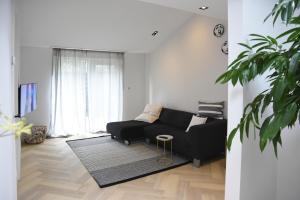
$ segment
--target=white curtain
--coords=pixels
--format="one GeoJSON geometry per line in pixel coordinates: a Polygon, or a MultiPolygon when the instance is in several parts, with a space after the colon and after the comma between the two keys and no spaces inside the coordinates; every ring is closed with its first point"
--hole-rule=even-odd
{"type": "Polygon", "coordinates": [[[123,100],[123,53],[116,53],[92,51],[73,50],[53,49],[53,56],[52,91],[52,101],[50,129],[51,136],[55,136],[78,135],[92,132],[105,131],[107,122],[122,120],[123,100]]]}

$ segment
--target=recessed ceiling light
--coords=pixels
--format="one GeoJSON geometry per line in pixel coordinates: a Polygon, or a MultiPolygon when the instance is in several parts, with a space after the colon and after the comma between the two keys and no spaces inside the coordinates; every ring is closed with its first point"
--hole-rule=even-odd
{"type": "Polygon", "coordinates": [[[206,10],[210,7],[204,6],[203,6],[198,9],[202,10],[206,10]]]}
{"type": "Polygon", "coordinates": [[[158,31],[154,31],[152,34],[153,37],[157,35],[158,33],[158,31]]]}

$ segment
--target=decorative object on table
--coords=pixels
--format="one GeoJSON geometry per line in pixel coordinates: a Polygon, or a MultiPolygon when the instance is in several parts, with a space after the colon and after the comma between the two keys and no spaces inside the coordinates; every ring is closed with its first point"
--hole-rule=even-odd
{"type": "Polygon", "coordinates": [[[16,122],[13,122],[13,119],[12,119],[5,115],[0,111],[0,120],[4,121],[3,122],[1,126],[0,124],[0,137],[5,137],[13,134],[17,137],[20,137],[23,133],[26,134],[30,135],[31,134],[31,130],[32,124],[27,125],[26,123],[26,119],[24,118],[23,118],[16,122]]]}
{"type": "Polygon", "coordinates": [[[222,52],[226,55],[228,55],[228,43],[229,42],[225,41],[222,46],[221,49],[222,52]]]}
{"type": "Polygon", "coordinates": [[[218,24],[214,27],[213,34],[214,32],[214,36],[218,37],[222,37],[223,36],[225,32],[225,28],[224,25],[220,24],[218,24]]]}
{"type": "Polygon", "coordinates": [[[43,142],[46,138],[47,131],[47,127],[45,126],[33,126],[32,129],[32,134],[30,135],[25,136],[24,141],[28,144],[39,144],[43,142]]]}
{"type": "Polygon", "coordinates": [[[125,182],[174,168],[184,165],[190,162],[190,161],[178,155],[173,155],[173,160],[172,164],[165,166],[158,163],[157,160],[161,155],[156,149],[155,145],[149,145],[140,141],[132,143],[131,146],[127,146],[115,140],[113,140],[109,137],[97,137],[95,138],[91,138],[67,141],[67,143],[78,157],[82,163],[100,187],[106,187],[125,182]]]}
{"type": "Polygon", "coordinates": [[[256,78],[268,72],[271,75],[264,76],[269,87],[255,97],[253,101],[244,107],[244,112],[237,127],[232,130],[227,141],[227,148],[230,150],[232,142],[238,131],[240,134],[240,139],[242,143],[245,134],[249,138],[250,125],[259,130],[259,134],[254,134],[260,137],[259,145],[262,152],[268,144],[272,143],[276,157],[278,144],[282,145],[281,135],[283,129],[295,127],[299,122],[300,116],[300,69],[299,65],[300,61],[300,54],[299,50],[300,42],[300,17],[299,12],[300,4],[300,0],[278,0],[270,14],[266,17],[265,22],[269,17],[273,17],[273,26],[279,17],[286,25],[287,30],[275,38],[270,36],[266,36],[257,34],[251,34],[249,43],[239,43],[245,48],[229,66],[226,72],[219,77],[216,82],[224,84],[230,82],[235,86],[238,82],[243,86],[256,78]],[[265,115],[268,106],[272,112],[265,118],[259,118],[265,115]]]}
{"type": "Polygon", "coordinates": [[[224,111],[225,103],[224,101],[220,102],[205,102],[199,101],[198,104],[198,116],[203,117],[209,117],[217,119],[224,119],[224,111]]]}
{"type": "Polygon", "coordinates": [[[173,160],[172,144],[173,140],[173,136],[169,135],[159,135],[155,137],[157,138],[156,139],[157,151],[159,151],[159,142],[162,142],[163,144],[163,151],[161,155],[157,160],[160,164],[167,166],[171,164],[172,164],[173,160]],[[169,157],[166,149],[166,144],[169,143],[170,147],[169,157]]]}

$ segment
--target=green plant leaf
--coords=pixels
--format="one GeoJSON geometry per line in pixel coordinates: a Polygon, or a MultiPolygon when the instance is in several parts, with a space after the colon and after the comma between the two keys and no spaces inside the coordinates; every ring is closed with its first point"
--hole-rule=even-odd
{"type": "Polygon", "coordinates": [[[251,117],[248,115],[246,119],[245,130],[247,138],[249,138],[249,129],[250,125],[251,117]]]}
{"type": "Polygon", "coordinates": [[[280,14],[280,12],[277,12],[275,15],[274,19],[273,20],[273,24],[274,26],[280,14]]]}
{"type": "Polygon", "coordinates": [[[264,121],[261,127],[260,132],[260,137],[263,138],[263,136],[267,129],[269,125],[272,118],[273,118],[272,114],[271,116],[267,117],[264,121]]]}
{"type": "Polygon", "coordinates": [[[233,141],[233,137],[234,138],[236,134],[239,129],[239,127],[237,127],[233,129],[230,134],[227,140],[226,144],[229,151],[231,150],[231,146],[233,141]]]}
{"type": "Polygon", "coordinates": [[[287,7],[286,21],[289,22],[291,20],[294,9],[293,4],[293,2],[290,2],[287,7]]]}
{"type": "Polygon", "coordinates": [[[284,128],[292,123],[293,124],[295,120],[296,122],[297,116],[297,114],[298,108],[296,103],[291,103],[293,104],[289,104],[283,113],[282,116],[280,123],[280,127],[283,129],[284,128]]]}
{"type": "Polygon", "coordinates": [[[300,65],[300,52],[298,52],[294,54],[291,58],[291,59],[289,66],[289,70],[288,68],[289,73],[295,73],[298,69],[299,71],[300,65]]]}
{"type": "MultiPolygon", "coordinates": [[[[276,158],[278,158],[278,150],[277,146],[278,142],[274,139],[272,140],[274,151],[276,158]]],[[[279,135],[278,133],[277,135],[279,135]]]]}
{"type": "Polygon", "coordinates": [[[275,38],[278,39],[279,39],[294,32],[296,31],[300,31],[300,29],[298,26],[297,28],[293,28],[287,31],[286,31],[275,38]]]}
{"type": "Polygon", "coordinates": [[[263,45],[266,45],[268,43],[266,42],[260,42],[252,46],[253,49],[263,45]]]}
{"type": "Polygon", "coordinates": [[[268,89],[254,98],[244,109],[242,118],[237,126],[231,133],[227,141],[229,151],[233,139],[236,135],[237,131],[240,131],[240,140],[244,141],[244,134],[249,137],[250,130],[249,126],[253,125],[254,138],[256,135],[256,129],[259,130],[259,140],[261,152],[265,149],[269,142],[273,142],[274,152],[277,157],[278,144],[282,145],[281,136],[281,130],[287,127],[290,128],[294,127],[295,123],[300,123],[300,17],[299,13],[300,5],[300,0],[278,0],[271,12],[266,19],[273,17],[273,24],[280,19],[288,25],[293,25],[293,28],[288,29],[274,38],[270,36],[266,36],[257,34],[250,34],[249,43],[238,43],[247,49],[240,53],[238,57],[230,64],[226,72],[219,76],[216,82],[224,84],[231,81],[234,86],[239,82],[242,86],[267,72],[271,74],[266,76],[266,82],[271,85],[268,89]],[[267,108],[272,112],[268,118],[261,119],[267,108]]]}
{"type": "Polygon", "coordinates": [[[239,71],[234,71],[232,74],[232,83],[234,87],[238,81],[239,75],[239,71]]]}
{"type": "Polygon", "coordinates": [[[277,45],[278,45],[278,43],[276,39],[270,36],[267,36],[267,37],[272,44],[277,45]]]}
{"type": "Polygon", "coordinates": [[[216,83],[218,83],[225,79],[226,76],[228,76],[228,72],[225,73],[221,75],[217,78],[216,83]]]}
{"type": "Polygon", "coordinates": [[[261,152],[263,152],[267,144],[268,140],[266,140],[262,138],[260,138],[260,148],[261,152]]]}
{"type": "Polygon", "coordinates": [[[275,82],[274,86],[272,91],[273,95],[275,101],[279,101],[281,98],[287,86],[287,82],[283,79],[279,79],[279,80],[275,82]]]}
{"type": "Polygon", "coordinates": [[[281,116],[276,116],[268,123],[268,127],[267,125],[260,133],[262,139],[263,138],[265,140],[270,140],[274,139],[274,138],[278,132],[279,130],[280,132],[280,126],[281,116]]]}
{"type": "Polygon", "coordinates": [[[265,95],[262,106],[261,113],[261,118],[263,114],[264,113],[266,108],[271,104],[271,95],[265,95]]]}
{"type": "Polygon", "coordinates": [[[252,50],[252,48],[248,45],[244,43],[238,43],[239,45],[244,47],[250,50],[252,50]]]}
{"type": "Polygon", "coordinates": [[[248,36],[259,38],[264,39],[266,40],[265,36],[258,34],[253,33],[248,36]]]}
{"type": "Polygon", "coordinates": [[[240,141],[243,142],[244,130],[244,119],[243,117],[240,121],[240,128],[239,126],[240,134],[240,141]]]}

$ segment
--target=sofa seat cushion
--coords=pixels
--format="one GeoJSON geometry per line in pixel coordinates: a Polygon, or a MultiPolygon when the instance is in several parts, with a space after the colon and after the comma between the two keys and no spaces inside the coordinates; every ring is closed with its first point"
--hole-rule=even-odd
{"type": "Polygon", "coordinates": [[[114,122],[108,123],[107,126],[107,132],[120,139],[126,139],[130,140],[133,139],[142,138],[144,137],[143,128],[146,126],[150,125],[150,123],[139,121],[133,120],[129,120],[131,121],[114,122]]]}
{"type": "MultiPolygon", "coordinates": [[[[175,127],[173,127],[163,124],[156,123],[149,126],[144,127],[144,133],[146,138],[150,139],[151,142],[156,144],[156,136],[159,135],[171,135],[174,137],[173,140],[173,151],[179,153],[184,156],[185,156],[190,159],[190,156],[192,149],[189,143],[188,138],[186,135],[185,131],[175,127]]],[[[168,142],[167,147],[169,150],[169,144],[168,142]]]]}

